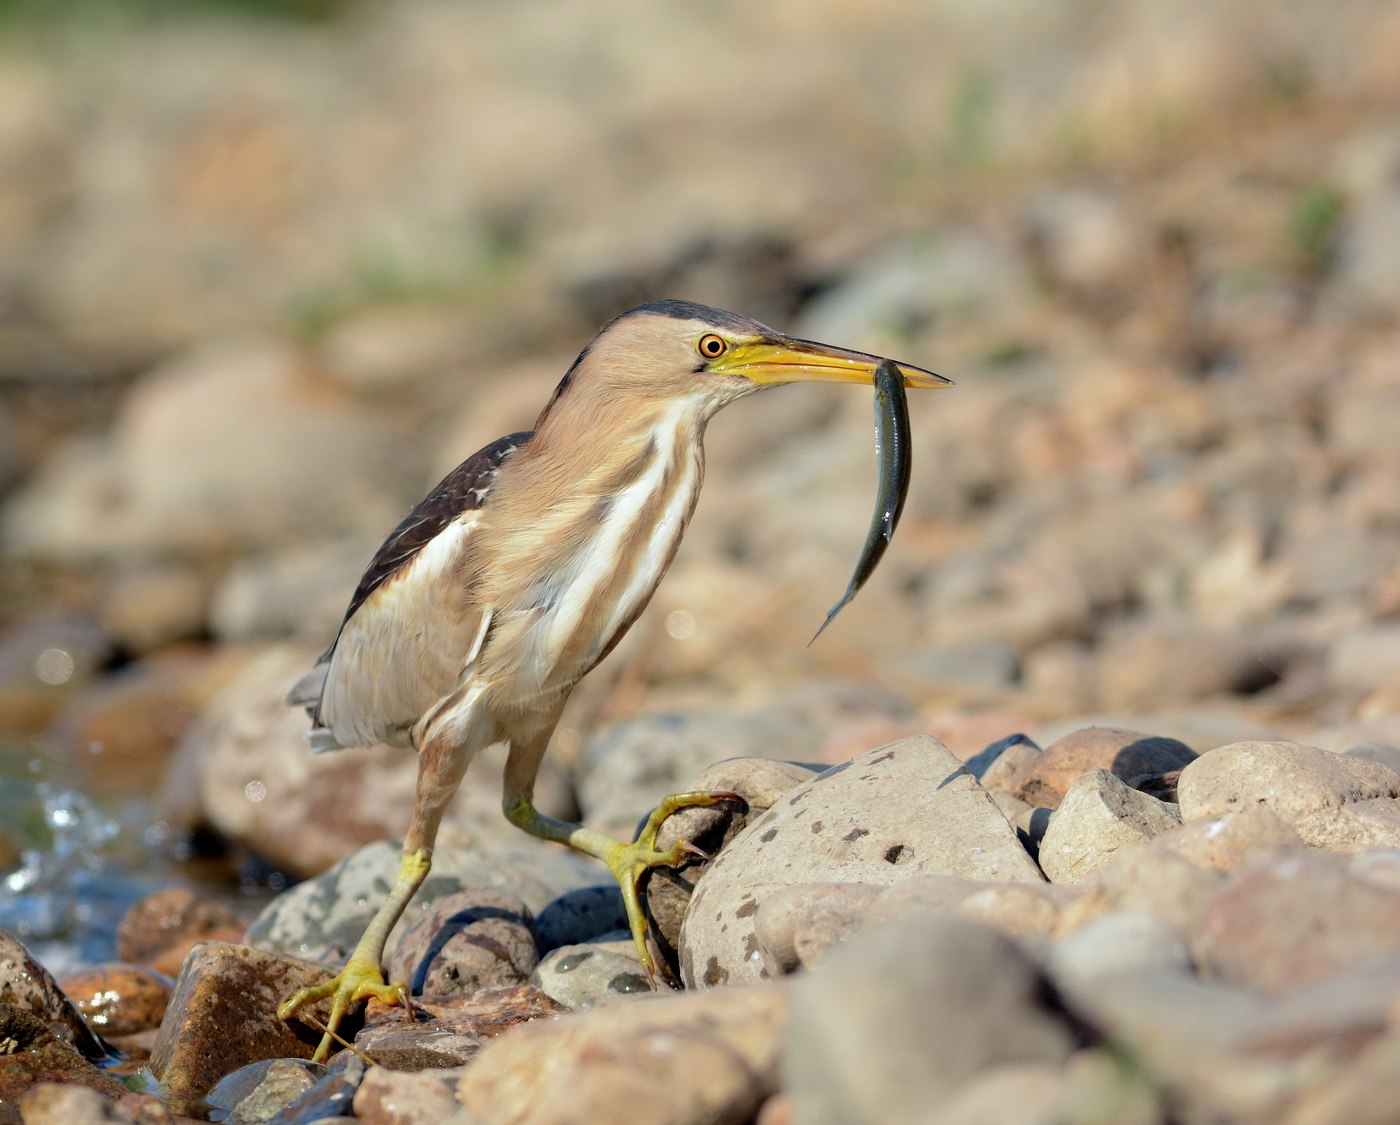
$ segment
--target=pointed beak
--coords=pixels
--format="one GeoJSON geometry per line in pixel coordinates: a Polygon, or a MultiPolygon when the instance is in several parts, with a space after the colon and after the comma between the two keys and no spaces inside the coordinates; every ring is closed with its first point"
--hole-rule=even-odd
{"type": "MultiPolygon", "coordinates": [[[[872,384],[876,367],[882,357],[810,341],[776,335],[772,338],[734,346],[725,356],[708,365],[711,371],[744,377],[760,385],[793,382],[833,381],[872,384]]],[[[932,388],[952,385],[952,380],[910,364],[895,361],[907,388],[932,388]]]]}

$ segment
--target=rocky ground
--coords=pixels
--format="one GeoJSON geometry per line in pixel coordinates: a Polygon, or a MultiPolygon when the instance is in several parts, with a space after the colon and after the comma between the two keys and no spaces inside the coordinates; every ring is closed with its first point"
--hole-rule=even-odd
{"type": "MultiPolygon", "coordinates": [[[[224,1120],[840,1122],[1387,1123],[1400,1119],[1400,78],[1400,20],[1388,3],[945,5],[636,6],[562,2],[531,23],[512,7],[410,1],[298,22],[217,12],[176,20],[0,21],[0,762],[38,760],[101,802],[140,802],[152,847],[226,851],[232,867],[298,883],[257,914],[177,879],[125,916],[111,962],[50,978],[15,937],[1,946],[0,1122],[224,1120]],[[315,1033],[274,1020],[275,1000],[340,963],[391,879],[414,781],[411,756],[379,747],[311,758],[284,692],[331,636],[359,572],[385,532],[440,474],[490,438],[528,425],[569,361],[607,315],[663,295],[747,311],[796,334],[894,355],[954,376],[955,390],[913,397],[914,478],[904,523],[879,572],[817,644],[805,645],[842,589],[863,537],[875,488],[868,394],[804,386],[744,401],[712,424],[705,495],[687,540],[647,614],[572,700],[539,785],[543,808],[625,836],[665,792],[703,786],[744,798],[668,825],[715,858],[652,876],[646,896],[671,987],[650,992],[598,867],[522,837],[499,817],[499,753],[478,759],[451,809],[432,878],[389,949],[389,970],[415,986],[414,1013],[375,1007],[329,1069],[307,1064],[315,1033]]],[[[0,793],[0,859],[22,864],[27,822],[0,793]]]]}

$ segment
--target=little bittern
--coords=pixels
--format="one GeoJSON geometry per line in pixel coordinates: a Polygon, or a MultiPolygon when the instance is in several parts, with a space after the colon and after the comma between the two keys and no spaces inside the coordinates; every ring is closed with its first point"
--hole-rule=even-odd
{"type": "MultiPolygon", "coordinates": [[[[413,748],[420,758],[416,794],[397,881],[343,969],[326,985],[302,990],[280,1005],[286,1019],[310,1003],[331,996],[332,1012],[317,1058],[329,1052],[333,1032],[352,1003],[370,997],[402,999],[405,987],[384,982],[380,965],[387,937],[429,870],[435,837],[447,803],[476,752],[499,741],[509,743],[502,804],[508,820],[536,837],[563,843],[605,862],[619,881],[639,958],[653,971],[636,883],[647,868],[680,862],[681,849],[655,850],[656,828],[677,807],[714,803],[711,793],[679,794],[664,801],[630,845],[541,814],[532,805],[533,781],[572,687],[610,652],[645,607],[675,554],[701,489],[705,424],[721,407],[767,386],[798,381],[873,382],[878,357],[784,336],[751,319],[693,303],[669,300],[637,307],[606,324],[565,374],[531,431],[496,440],[451,472],[395,529],[370,563],[351,600],[336,640],[288,699],[308,707],[313,750],[384,743],[413,748]]],[[[896,365],[908,388],[948,385],[943,377],[903,363],[896,365]]]]}

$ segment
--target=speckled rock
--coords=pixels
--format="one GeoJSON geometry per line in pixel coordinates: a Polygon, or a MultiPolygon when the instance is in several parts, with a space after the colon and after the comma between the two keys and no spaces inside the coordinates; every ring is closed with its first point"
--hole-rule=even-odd
{"type": "Polygon", "coordinates": [[[784,1061],[785,1085],[792,1099],[795,1119],[813,1125],[921,1121],[952,1087],[997,1063],[1038,1061],[1062,1063],[1074,1047],[1073,1033],[1043,1002],[1043,982],[1033,965],[1011,940],[993,930],[931,909],[921,914],[866,931],[795,981],[784,1061]]]}
{"type": "Polygon", "coordinates": [[[1271,810],[1312,846],[1344,851],[1400,846],[1400,773],[1379,762],[1285,742],[1245,742],[1220,748],[1203,757],[1182,772],[1180,795],[1182,817],[1188,822],[1206,817],[1217,817],[1245,806],[1261,805],[1271,810]]]}
{"type": "MultiPolygon", "coordinates": [[[[223,1077],[244,1064],[270,1058],[309,1058],[321,1034],[301,1022],[284,1023],[275,1016],[278,1004],[299,988],[323,982],[330,974],[314,965],[243,946],[210,942],[195,947],[186,960],[151,1056],[150,1069],[165,1089],[170,1106],[177,1112],[187,1112],[223,1077]],[[240,1012],[240,1018],[231,1022],[226,1015],[231,1011],[240,1012]]],[[[329,1002],[324,1000],[309,1009],[322,1023],[329,1015],[329,1002]]]]}
{"type": "Polygon", "coordinates": [[[1097,768],[1108,770],[1130,787],[1164,799],[1174,799],[1177,779],[1182,769],[1197,757],[1189,747],[1175,740],[1117,728],[1089,727],[1066,734],[1047,747],[1016,779],[1012,789],[1013,794],[1033,806],[1055,807],[1078,778],[1087,771],[1097,768]]]}
{"type": "Polygon", "coordinates": [[[1400,955],[1400,852],[1390,850],[1345,858],[1308,848],[1241,872],[1214,897],[1193,936],[1192,948],[1202,972],[1267,992],[1280,993],[1321,980],[1342,970],[1400,955]]]}
{"type": "Polygon", "coordinates": [[[89,1023],[106,1037],[123,1036],[158,1027],[174,990],[174,980],[166,974],[139,966],[123,963],[110,963],[67,974],[59,985],[89,1023]]]}
{"type": "Polygon", "coordinates": [[[472,1115],[498,1125],[562,1125],[566,1122],[637,1120],[672,1125],[748,1122],[778,1085],[778,1063],[788,998],[783,988],[769,985],[640,1000],[569,1015],[517,1029],[489,1046],[463,1074],[458,1097],[472,1115]]]}
{"type": "MultiPolygon", "coordinates": [[[[292,888],[270,903],[248,929],[247,940],[253,947],[337,967],[346,959],[391,888],[401,863],[401,848],[391,841],[380,841],[363,848],[326,873],[292,888]]],[[[579,886],[591,880],[595,873],[588,861],[542,844],[523,841],[517,853],[498,845],[489,852],[464,844],[463,836],[444,831],[434,852],[432,870],[405,913],[410,918],[430,908],[434,902],[472,886],[497,888],[519,898],[533,909],[550,901],[572,881],[579,886]]]]}
{"type": "Polygon", "coordinates": [[[1180,814],[1176,807],[1130,787],[1106,770],[1094,768],[1074,781],[1051,816],[1038,847],[1038,863],[1053,883],[1077,883],[1123,847],[1139,844],[1181,825],[1180,814]]]}
{"type": "Polygon", "coordinates": [[[529,909],[516,897],[491,888],[473,887],[440,899],[402,931],[386,957],[389,979],[407,983],[413,995],[451,996],[470,995],[484,987],[523,983],[539,960],[529,909]]]}
{"type": "Polygon", "coordinates": [[[222,1077],[203,1099],[216,1113],[220,1120],[234,1122],[240,1125],[260,1125],[284,1114],[298,1098],[311,1088],[326,1070],[326,1066],[303,1059],[273,1058],[250,1063],[222,1077]]]}
{"type": "Polygon", "coordinates": [[[354,1117],[366,1125],[443,1125],[457,1109],[456,1090],[462,1073],[456,1068],[445,1068],[408,1072],[377,1066],[369,1069],[355,1094],[353,1105],[354,1117]]]}
{"type": "Polygon", "coordinates": [[[116,936],[117,954],[123,961],[145,966],[172,976],[178,974],[185,956],[196,943],[207,940],[233,942],[241,938],[245,925],[233,908],[221,900],[184,887],[170,887],[146,896],[130,908],[119,923],[116,936]]]}
{"type": "Polygon", "coordinates": [[[714,806],[679,810],[664,822],[657,834],[657,848],[664,850],[683,840],[705,852],[704,856],[688,855],[678,867],[651,869],[644,882],[645,903],[650,921],[649,936],[660,955],[674,973],[679,967],[678,946],[683,921],[694,887],[715,856],[748,825],[794,787],[819,773],[815,767],[759,758],[735,758],[709,767],[683,787],[683,791],[728,792],[738,794],[739,800],[725,800],[714,806]]]}
{"type": "Polygon", "coordinates": [[[564,946],[555,949],[541,960],[531,977],[531,983],[569,1009],[584,1009],[612,1003],[639,994],[651,993],[652,989],[629,936],[625,940],[564,946]]]}
{"type": "Polygon", "coordinates": [[[801,785],[758,818],[722,852],[697,885],[683,926],[680,946],[682,976],[689,988],[757,980],[765,976],[754,930],[754,917],[762,900],[777,888],[812,882],[861,882],[887,885],[919,874],[944,873],[991,881],[1043,882],[1043,876],[1017,840],[1013,829],[962,764],[934,738],[922,735],[872,750],[801,785]]]}
{"type": "Polygon", "coordinates": [[[43,965],[32,956],[23,944],[7,932],[0,930],[0,1003],[27,1011],[39,1019],[63,1040],[73,1046],[86,1058],[101,1059],[109,1052],[100,1036],[95,1033],[43,965]]]}
{"type": "Polygon", "coordinates": [[[605,933],[626,928],[628,923],[619,885],[614,880],[568,891],[553,900],[539,912],[535,919],[536,940],[541,956],[561,946],[588,942],[605,933]]]}

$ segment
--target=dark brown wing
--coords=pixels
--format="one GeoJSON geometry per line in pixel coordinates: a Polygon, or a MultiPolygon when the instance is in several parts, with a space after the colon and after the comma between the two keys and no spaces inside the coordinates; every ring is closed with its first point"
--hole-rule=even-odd
{"type": "Polygon", "coordinates": [[[473,455],[448,474],[399,524],[380,547],[364,572],[347,608],[336,638],[318,660],[312,670],[295,684],[287,698],[289,705],[306,707],[311,717],[317,719],[326,670],[344,626],[373,592],[409,564],[416,555],[449,524],[464,513],[484,506],[501,465],[533,436],[533,432],[519,432],[496,440],[473,455]]]}

